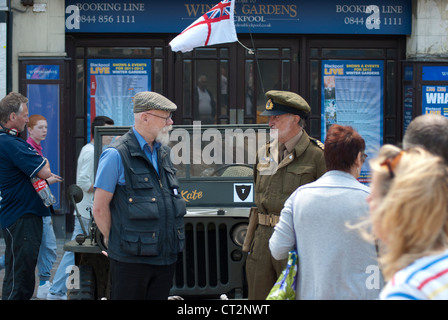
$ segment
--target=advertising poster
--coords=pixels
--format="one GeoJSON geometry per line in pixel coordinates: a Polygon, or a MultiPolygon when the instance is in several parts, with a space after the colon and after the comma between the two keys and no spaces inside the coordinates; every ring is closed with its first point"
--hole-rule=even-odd
{"type": "Polygon", "coordinates": [[[7,78],[7,46],[6,42],[7,36],[7,28],[6,23],[0,23],[0,99],[7,95],[7,86],[6,82],[7,78]]]}
{"type": "Polygon", "coordinates": [[[448,118],[448,86],[440,85],[432,85],[430,86],[422,86],[422,113],[427,114],[429,113],[442,115],[448,118]]]}
{"type": "MultiPolygon", "coordinates": [[[[383,137],[383,61],[357,60],[350,61],[338,60],[322,61],[322,90],[321,139],[324,141],[327,131],[331,125],[336,124],[352,126],[364,139],[366,143],[366,153],[370,158],[375,157],[382,143],[383,137]]],[[[363,166],[359,180],[361,183],[370,183],[370,169],[367,160],[363,166]]]]}
{"type": "MultiPolygon", "coordinates": [[[[29,100],[29,115],[38,114],[42,115],[47,119],[48,127],[47,136],[41,143],[43,149],[43,153],[50,163],[51,171],[60,176],[60,128],[59,124],[60,110],[59,84],[50,84],[40,83],[38,84],[29,84],[27,87],[27,96],[29,100]]],[[[57,201],[53,206],[55,209],[59,209],[61,204],[61,183],[54,183],[49,186],[57,201]]],[[[53,66],[47,66],[49,70],[54,69],[53,66]]]]}
{"type": "Polygon", "coordinates": [[[90,138],[90,124],[97,115],[102,115],[107,116],[113,119],[116,125],[121,126],[128,126],[133,125],[134,121],[133,112],[133,98],[136,93],[143,91],[147,91],[151,89],[151,59],[90,59],[88,62],[88,91],[87,89],[88,124],[87,133],[90,138]]]}

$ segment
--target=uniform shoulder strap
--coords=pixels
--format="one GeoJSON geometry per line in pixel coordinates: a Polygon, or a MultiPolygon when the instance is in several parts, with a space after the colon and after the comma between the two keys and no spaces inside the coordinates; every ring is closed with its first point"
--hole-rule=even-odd
{"type": "Polygon", "coordinates": [[[310,141],[320,148],[320,149],[324,150],[324,144],[319,140],[310,136],[309,137],[310,141]]]}

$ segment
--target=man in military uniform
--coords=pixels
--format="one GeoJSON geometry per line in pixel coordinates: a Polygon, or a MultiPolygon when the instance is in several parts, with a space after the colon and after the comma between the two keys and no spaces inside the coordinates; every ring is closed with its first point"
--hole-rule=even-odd
{"type": "Polygon", "coordinates": [[[261,115],[269,117],[269,125],[272,131],[276,128],[279,139],[275,139],[259,149],[254,171],[255,193],[255,201],[256,207],[251,212],[249,226],[243,250],[249,252],[246,264],[246,269],[249,299],[265,299],[286,265],[286,260],[278,261],[271,256],[269,245],[269,240],[278,221],[285,201],[299,186],[315,181],[326,172],[322,143],[311,137],[304,130],[305,121],[311,109],[307,102],[299,95],[292,92],[272,90],[266,93],[267,100],[266,109],[261,115]]]}

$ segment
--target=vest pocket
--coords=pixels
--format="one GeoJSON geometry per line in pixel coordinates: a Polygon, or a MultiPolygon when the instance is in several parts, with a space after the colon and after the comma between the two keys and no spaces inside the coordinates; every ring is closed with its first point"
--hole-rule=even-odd
{"type": "Polygon", "coordinates": [[[130,185],[131,183],[133,189],[146,189],[153,188],[153,186],[151,180],[151,176],[147,168],[135,168],[131,167],[130,170],[130,185]]]}
{"type": "Polygon", "coordinates": [[[129,219],[134,220],[151,220],[158,219],[159,217],[157,201],[155,197],[150,198],[146,197],[145,198],[139,197],[129,197],[128,200],[129,215],[129,219]]]}
{"type": "Polygon", "coordinates": [[[176,230],[175,230],[178,242],[178,248],[177,253],[183,252],[185,245],[185,229],[182,223],[182,226],[176,226],[176,230]]]}
{"type": "Polygon", "coordinates": [[[131,255],[136,256],[156,256],[159,254],[158,245],[158,238],[159,234],[158,230],[152,231],[143,231],[137,230],[125,229],[121,238],[121,249],[125,252],[131,255]]]}
{"type": "Polygon", "coordinates": [[[184,199],[179,195],[172,195],[172,199],[175,210],[175,217],[178,218],[185,216],[186,212],[186,204],[184,199]]]}

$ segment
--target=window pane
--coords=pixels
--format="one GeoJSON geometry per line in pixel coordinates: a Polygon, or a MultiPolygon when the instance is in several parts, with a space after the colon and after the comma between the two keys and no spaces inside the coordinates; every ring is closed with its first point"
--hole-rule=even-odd
{"type": "Polygon", "coordinates": [[[161,47],[157,47],[155,48],[154,49],[154,56],[157,57],[161,57],[159,58],[163,57],[163,48],[161,47]]]}
{"type": "Polygon", "coordinates": [[[197,48],[193,51],[195,51],[195,56],[198,58],[216,58],[218,57],[217,52],[219,51],[215,48],[197,48]]]}
{"type": "Polygon", "coordinates": [[[350,49],[330,48],[322,48],[322,57],[341,58],[361,58],[365,59],[370,58],[383,58],[383,49],[350,49]]]}
{"type": "MultiPolygon", "coordinates": [[[[192,64],[191,60],[184,60],[183,65],[183,115],[188,117],[192,114],[191,110],[191,106],[192,96],[191,97],[192,89],[192,64]]],[[[191,124],[191,121],[184,119],[184,124],[191,124]]]]}
{"type": "Polygon", "coordinates": [[[280,49],[276,48],[261,48],[257,49],[258,58],[279,58],[280,56],[280,49]]]}
{"type": "Polygon", "coordinates": [[[163,60],[161,59],[155,59],[153,64],[154,68],[154,72],[152,82],[152,90],[158,93],[163,94],[163,60]]]}
{"type": "Polygon", "coordinates": [[[289,91],[290,91],[290,84],[291,80],[290,71],[290,62],[289,60],[286,60],[282,61],[282,90],[289,91]]]}
{"type": "Polygon", "coordinates": [[[227,60],[221,60],[220,65],[221,74],[220,81],[220,97],[219,102],[220,111],[218,116],[227,116],[228,114],[228,84],[229,64],[227,60]]]}
{"type": "MultiPolygon", "coordinates": [[[[265,110],[266,100],[265,96],[265,92],[272,90],[281,90],[281,80],[280,73],[281,71],[279,67],[280,65],[278,60],[258,60],[260,67],[262,81],[257,81],[257,113],[260,113],[265,110]]],[[[261,118],[257,119],[257,123],[265,123],[267,120],[266,116],[261,118]]]]}
{"type": "Polygon", "coordinates": [[[196,86],[193,91],[194,112],[193,112],[194,120],[200,120],[202,124],[212,124],[216,123],[217,115],[217,110],[216,101],[218,84],[217,77],[217,60],[196,60],[196,68],[195,72],[196,78],[196,86]]]}
{"type": "Polygon", "coordinates": [[[229,49],[227,48],[221,48],[220,51],[220,57],[223,58],[229,58],[229,49]]]}
{"type": "Polygon", "coordinates": [[[282,58],[291,58],[291,50],[288,48],[283,48],[282,51],[282,58]]]}
{"type": "MultiPolygon", "coordinates": [[[[386,92],[396,92],[396,62],[394,61],[387,61],[387,78],[386,83],[387,87],[386,92]]],[[[386,102],[385,115],[388,116],[395,116],[396,114],[396,95],[392,94],[386,94],[386,102]]]]}
{"type": "MultiPolygon", "coordinates": [[[[79,117],[83,117],[84,115],[84,91],[85,79],[84,60],[82,59],[77,59],[76,62],[76,114],[75,116],[79,117]]],[[[79,135],[77,136],[81,136],[83,135],[79,135]]]]}
{"type": "Polygon", "coordinates": [[[310,81],[310,100],[311,114],[314,116],[319,116],[320,112],[319,103],[320,105],[319,92],[319,61],[315,60],[311,60],[310,73],[311,78],[310,81]]]}
{"type": "Polygon", "coordinates": [[[254,116],[255,114],[255,93],[254,80],[255,74],[254,61],[252,60],[246,60],[245,67],[245,87],[246,85],[245,94],[245,112],[246,116],[254,116]]]}
{"type": "Polygon", "coordinates": [[[319,49],[317,48],[311,48],[310,51],[310,57],[317,58],[315,57],[319,57],[319,49]]]}
{"type": "Polygon", "coordinates": [[[89,56],[104,57],[108,57],[112,56],[117,57],[124,57],[122,56],[128,57],[132,56],[133,57],[138,57],[145,56],[146,59],[149,56],[151,56],[151,48],[146,48],[114,47],[90,47],[86,49],[89,56]]]}

